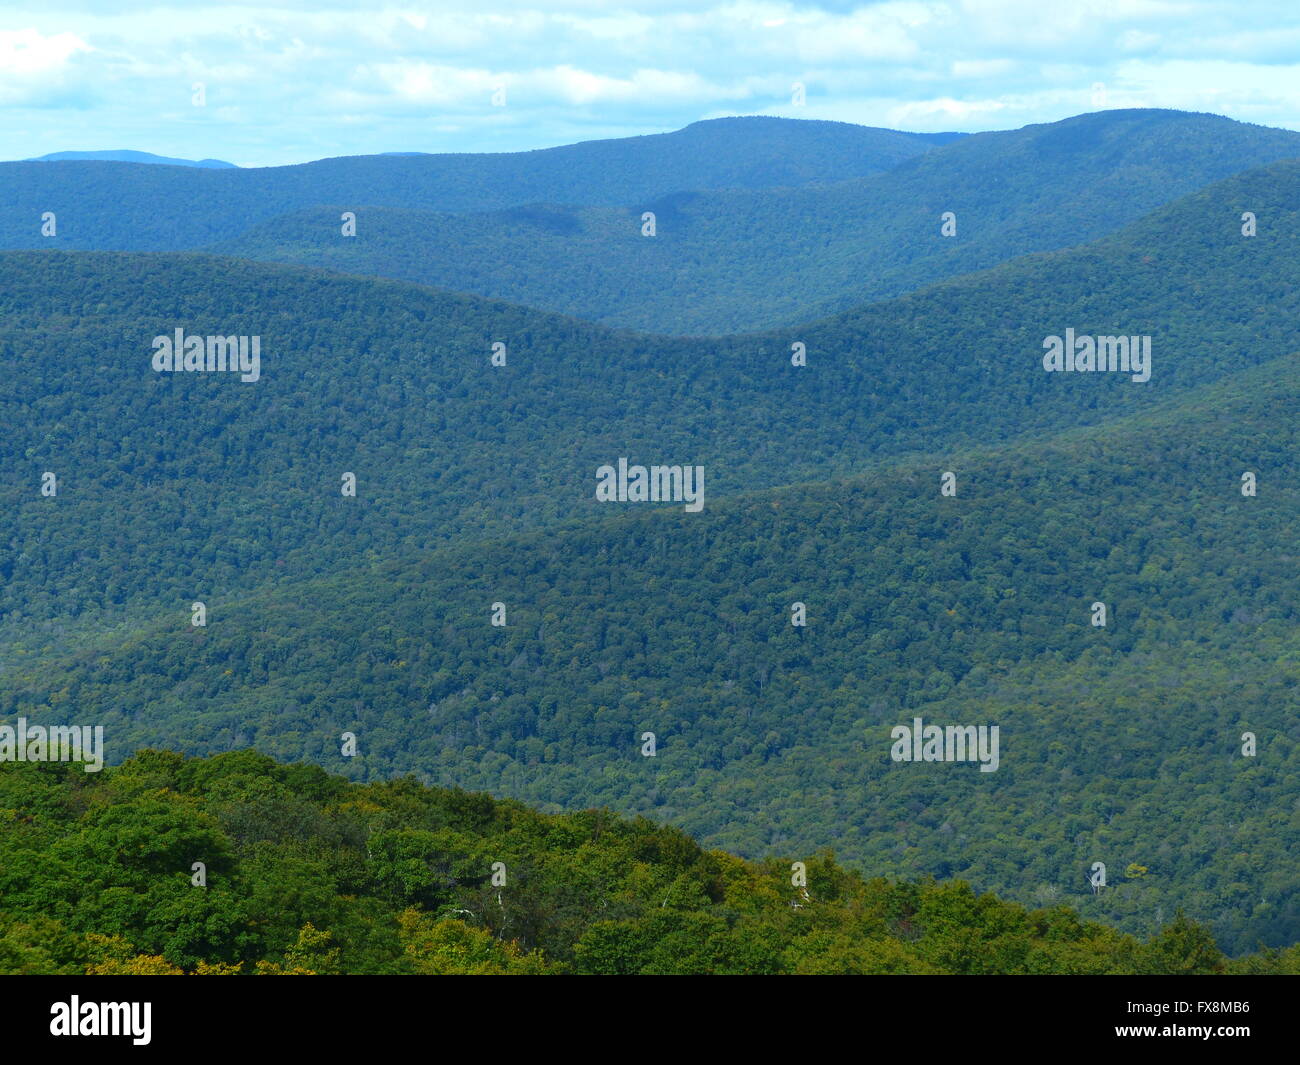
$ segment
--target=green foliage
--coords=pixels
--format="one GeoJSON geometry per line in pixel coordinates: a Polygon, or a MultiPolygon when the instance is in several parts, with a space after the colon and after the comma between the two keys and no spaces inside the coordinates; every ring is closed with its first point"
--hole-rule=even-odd
{"type": "MultiPolygon", "coordinates": [[[[602,805],[680,825],[705,842],[757,858],[776,848],[806,854],[832,843],[847,862],[899,878],[958,877],[1029,906],[1065,902],[1143,936],[1181,907],[1233,954],[1300,938],[1300,833],[1295,822],[1300,756],[1290,712],[1300,668],[1292,542],[1300,481],[1300,427],[1272,413],[1296,407],[1296,357],[1261,366],[1163,409],[1041,442],[966,454],[955,500],[938,495],[938,473],[949,459],[905,462],[863,478],[753,494],[707,507],[701,515],[642,511],[576,527],[404,557],[232,602],[200,638],[178,633],[175,619],[88,641],[78,653],[12,665],[0,682],[0,714],[60,722],[70,707],[104,726],[116,752],[153,744],[206,753],[252,742],[282,758],[309,758],[358,779],[384,779],[395,771],[535,802],[552,811],[602,805]],[[919,715],[929,722],[999,724],[1005,746],[1000,770],[889,761],[889,728],[919,715]],[[1083,874],[1095,861],[1148,868],[1093,895],[1083,874]],[[1242,469],[1260,473],[1261,497],[1240,496],[1242,469]],[[509,602],[509,626],[487,625],[488,603],[509,602]],[[810,603],[809,628],[790,627],[789,603],[810,603]],[[1105,631],[1088,624],[1094,598],[1111,604],[1105,631]],[[340,733],[362,736],[358,757],[341,757],[340,733]],[[642,731],[658,733],[657,758],[639,756],[642,731]],[[1260,737],[1257,758],[1239,755],[1243,730],[1260,737]]],[[[205,762],[184,769],[153,753],[117,778],[153,820],[141,853],[122,849],[134,836],[116,828],[55,847],[48,878],[77,883],[85,856],[145,881],[200,846],[220,872],[224,855],[202,817],[157,797],[178,772],[214,790],[241,789],[225,823],[242,845],[273,845],[315,832],[354,847],[364,828],[343,817],[324,825],[312,804],[255,773],[209,780],[205,762]]],[[[541,918],[526,909],[494,910],[485,854],[466,830],[492,816],[468,795],[437,825],[384,827],[371,841],[376,891],[388,906],[443,906],[456,884],[509,934],[530,934],[541,918]]],[[[302,854],[279,890],[317,908],[318,857],[302,854]]],[[[312,801],[335,801],[339,784],[317,770],[294,768],[312,801]]],[[[717,887],[699,870],[673,891],[716,899],[717,887]]],[[[684,837],[652,836],[656,862],[694,846],[684,837]]],[[[125,929],[141,896],[102,896],[125,910],[108,929],[125,929]]],[[[606,954],[626,948],[618,918],[611,916],[606,954]]],[[[831,888],[814,865],[808,872],[814,895],[831,888]]],[[[303,922],[286,914],[277,935],[295,932],[303,922]]]]}
{"type": "MultiPolygon", "coordinates": [[[[81,634],[171,613],[183,638],[202,644],[205,633],[188,629],[188,605],[199,598],[219,617],[227,599],[249,590],[426,552],[436,545],[598,516],[593,470],[620,457],[705,465],[708,500],[859,472],[920,452],[951,459],[965,450],[1105,423],[1290,354],[1300,316],[1300,214],[1290,196],[1300,163],[1290,162],[1245,175],[1185,199],[1098,245],[1022,260],[799,329],[813,362],[801,370],[788,365],[793,331],[707,341],[634,336],[518,308],[406,286],[205,257],[0,253],[0,359],[15,369],[0,379],[0,506],[11,524],[11,549],[0,556],[0,646],[21,659],[53,644],[79,646],[81,634]],[[1042,339],[1072,322],[1080,330],[1143,330],[1155,335],[1153,378],[1138,386],[1120,374],[1043,374],[1042,339]],[[190,333],[261,335],[264,376],[255,386],[201,374],[154,374],[149,341],[180,323],[190,333]],[[1271,220],[1256,238],[1242,239],[1238,220],[1243,203],[1271,220]],[[47,469],[62,477],[58,500],[42,499],[36,487],[47,469]],[[338,494],[345,469],[362,478],[356,500],[338,494]],[[488,366],[490,343],[508,342],[508,367],[488,366]]],[[[291,641],[270,639],[236,648],[230,677],[266,674],[292,653],[291,641]]]]}
{"type": "Polygon", "coordinates": [[[611,816],[607,811],[545,816],[518,803],[420,785],[409,778],[360,785],[244,751],[197,760],[147,751],[88,780],[71,766],[0,765],[5,801],[42,812],[0,828],[0,868],[36,871],[0,891],[0,973],[265,975],[394,974],[694,974],[1161,973],[1294,971],[1293,952],[1267,952],[1227,965],[1206,930],[1180,915],[1147,944],[1088,921],[1064,907],[1030,912],[959,883],[867,881],[825,853],[807,856],[808,889],[792,888],[788,862],[755,863],[700,848],[676,829],[611,816]],[[136,862],[177,861],[182,882],[195,852],[227,855],[206,886],[142,897],[134,909],[104,899],[138,894],[136,862]],[[287,803],[314,814],[274,841],[247,836],[248,810],[287,803]],[[204,828],[183,855],[139,846],[159,826],[173,840],[186,820],[204,828]],[[46,874],[71,846],[94,891],[46,874]],[[483,890],[490,861],[505,863],[507,882],[483,890]],[[316,894],[298,891],[304,861],[312,861],[316,894]],[[100,838],[110,824],[124,842],[114,849],[100,838]]]}
{"type": "MultiPolygon", "coordinates": [[[[659,198],[618,200],[618,206],[531,206],[461,215],[409,203],[366,210],[364,239],[338,239],[339,199],[271,218],[209,249],[226,254],[396,278],[477,294],[652,333],[715,334],[789,327],[1034,253],[1074,247],[1114,232],[1159,207],[1237,173],[1300,155],[1297,133],[1238,124],[1216,116],[1157,110],[1113,110],[1017,130],[966,137],[865,179],[804,187],[683,192],[659,198]],[[958,217],[955,237],[940,236],[941,214],[949,210],[958,217]],[[642,236],[642,213],[656,213],[656,236],[642,236]]],[[[1221,214],[1224,225],[1236,225],[1244,206],[1221,214]]],[[[1267,228],[1284,224],[1261,210],[1267,228]]],[[[1195,237],[1181,232],[1171,251],[1195,237]]],[[[974,320],[982,326],[997,319],[987,313],[974,320]]]]}
{"type": "MultiPolygon", "coordinates": [[[[0,720],[102,723],[112,763],[147,745],[218,758],[146,750],[102,778],[38,767],[1,773],[0,954],[14,971],[377,972],[554,965],[573,972],[1290,971],[1300,933],[1300,746],[1293,713],[1300,672],[1294,532],[1300,514],[1295,339],[1300,312],[1294,160],[1238,174],[1114,230],[1177,192],[1294,151],[1295,135],[1166,112],[1114,112],[938,148],[882,176],[815,191],[679,196],[659,203],[665,244],[626,246],[628,291],[565,274],[588,224],[626,224],[627,205],[584,213],[520,206],[503,184],[507,215],[456,221],[463,236],[503,221],[541,257],[491,275],[657,316],[639,286],[681,271],[660,293],[703,321],[753,325],[739,295],[776,317],[862,298],[862,257],[791,244],[789,262],[771,253],[794,201],[811,203],[873,249],[872,293],[885,295],[1061,240],[1112,234],[1088,246],[1031,256],[801,327],[711,340],[637,335],[406,284],[200,255],[15,252],[0,255],[0,513],[0,720]],[[603,508],[592,497],[593,470],[619,457],[706,467],[705,513],[603,508]],[[262,381],[151,372],[150,338],[177,328],[263,337],[262,381]],[[1002,726],[1002,769],[889,762],[889,728],[912,718],[1002,726]],[[1042,337],[1065,330],[1153,334],[1153,380],[1041,372],[1042,337]],[[771,869],[701,852],[691,837],[755,858],[835,848],[845,864],[897,882],[864,881],[831,858],[810,859],[807,900],[771,869]],[[464,791],[429,792],[396,772],[561,810],[601,805],[647,818],[629,825],[601,812],[547,818],[464,791]],[[1082,874],[1097,859],[1127,872],[1094,896],[1082,874]],[[321,764],[365,786],[305,765],[271,768],[251,747],[321,764]],[[924,238],[951,207],[968,242],[924,238]],[[1190,915],[1141,948],[1092,920],[1149,939],[1175,911],[1190,915]],[[490,861],[505,853],[512,890],[490,884],[490,861]],[[1094,598],[1111,607],[1106,631],[1086,622],[1094,598]],[[358,499],[338,496],[344,469],[360,474],[358,499]],[[36,493],[43,470],[62,479],[56,500],[36,493]],[[808,630],[788,625],[794,600],[810,604],[808,630]],[[1259,498],[1239,495],[1242,470],[1260,474],[1259,498]],[[188,626],[194,599],[209,603],[209,627],[188,626]],[[508,342],[509,367],[487,366],[493,341],[508,342]],[[488,626],[488,604],[506,601],[510,625],[488,626]],[[655,760],[637,754],[642,730],[660,737],[655,760]],[[340,756],[342,731],[361,736],[358,758],[340,756]],[[955,500],[936,491],[944,469],[958,473],[955,500]],[[793,340],[808,343],[809,366],[789,366],[793,340]],[[189,884],[191,862],[208,864],[209,888],[189,884]],[[1240,236],[1245,209],[1262,219],[1258,237],[1240,236]],[[1258,757],[1240,757],[1242,731],[1259,736],[1258,757]],[[737,243],[719,217],[761,236],[737,243]]],[[[159,227],[176,221],[164,167],[34,163],[110,203],[128,174],[119,238],[157,193],[159,227]]],[[[442,162],[335,160],[301,177],[318,194],[379,188],[395,174],[394,203],[418,212],[442,162]]],[[[215,196],[183,197],[212,239],[305,203],[255,184],[264,215],[215,196]]],[[[333,265],[385,272],[396,253],[357,240],[358,260],[333,265]]],[[[415,219],[378,212],[371,233],[390,239],[415,219]]],[[[408,267],[451,269],[422,244],[408,267]]],[[[740,152],[713,173],[732,183],[740,152]]]]}

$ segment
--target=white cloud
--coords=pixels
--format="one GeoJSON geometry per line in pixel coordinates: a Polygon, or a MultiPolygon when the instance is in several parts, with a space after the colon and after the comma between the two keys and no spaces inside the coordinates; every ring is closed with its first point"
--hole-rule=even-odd
{"type": "Polygon", "coordinates": [[[1004,100],[958,100],[950,98],[938,98],[927,100],[918,100],[896,105],[890,109],[891,124],[904,128],[934,128],[936,118],[941,118],[949,129],[954,122],[962,127],[974,119],[984,120],[1006,109],[1008,105],[1004,100]]]}
{"type": "Polygon", "coordinates": [[[81,53],[94,51],[82,38],[69,31],[47,35],[34,28],[16,30],[0,30],[0,103],[7,107],[46,107],[60,105],[75,108],[83,105],[85,97],[70,88],[73,61],[81,53]]]}
{"type": "Polygon", "coordinates": [[[351,0],[267,0],[266,4],[192,5],[157,0],[51,0],[55,8],[0,14],[0,158],[68,148],[126,147],[265,164],[382,150],[461,151],[520,149],[608,135],[673,129],[714,113],[773,113],[927,129],[982,129],[1048,121],[1090,109],[1091,84],[1105,82],[1111,107],[1142,103],[1222,112],[1273,125],[1295,124],[1300,56],[1300,13],[1289,0],[1084,0],[1066,5],[1037,0],[516,0],[397,0],[369,5],[351,0]],[[189,108],[190,83],[207,83],[210,107],[189,108]],[[795,81],[807,86],[807,106],[792,109],[789,94],[795,81]],[[509,105],[493,108],[490,95],[504,83],[509,105]]]}
{"type": "Polygon", "coordinates": [[[79,52],[93,51],[86,42],[73,33],[64,32],[46,36],[33,27],[21,30],[0,31],[0,71],[7,80],[17,80],[56,71],[66,66],[70,58],[79,52]]]}

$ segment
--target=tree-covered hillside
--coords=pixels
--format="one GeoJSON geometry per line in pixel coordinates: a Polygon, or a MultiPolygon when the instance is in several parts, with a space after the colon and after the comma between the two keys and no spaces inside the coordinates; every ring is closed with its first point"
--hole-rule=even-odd
{"type": "Polygon", "coordinates": [[[785,487],[711,504],[697,515],[664,508],[433,552],[358,552],[330,577],[244,596],[213,589],[207,627],[191,627],[188,600],[156,605],[153,622],[135,631],[88,640],[61,658],[14,653],[0,683],[0,717],[102,722],[113,761],[146,744],[210,753],[253,745],[282,758],[308,758],[357,778],[382,778],[396,771],[566,809],[595,804],[646,814],[750,857],[830,847],[860,868],[892,875],[958,877],[1028,905],[1062,901],[1146,935],[1181,907],[1233,952],[1300,939],[1300,749],[1295,714],[1300,658],[1295,530],[1300,504],[1297,423],[1297,357],[1274,361],[1152,413],[1055,438],[880,467],[861,479],[785,487]],[[1000,726],[1002,751],[998,770],[892,762],[890,730],[919,716],[927,723],[1000,726]],[[1093,898],[1084,875],[1096,860],[1112,868],[1113,887],[1093,898]],[[955,473],[956,495],[941,494],[941,472],[955,473]],[[806,605],[807,626],[791,625],[793,603],[806,605]],[[342,756],[346,732],[358,737],[357,757],[342,756]],[[1258,495],[1242,494],[1244,472],[1256,477],[1258,495]],[[1242,755],[1245,732],[1257,737],[1257,754],[1242,755]],[[1094,626],[1095,602],[1107,606],[1106,627],[1094,626]],[[491,625],[493,603],[503,604],[505,626],[491,625]]]}
{"type": "Polygon", "coordinates": [[[620,333],[520,308],[411,286],[203,256],[15,252],[0,254],[0,421],[0,497],[10,550],[0,557],[0,645],[34,648],[71,637],[76,625],[130,622],[166,605],[245,589],[478,535],[496,535],[600,512],[593,492],[595,468],[618,459],[705,465],[707,499],[869,469],[903,454],[946,452],[1106,422],[1287,354],[1300,334],[1300,215],[1289,197],[1300,163],[1279,163],[1194,194],[1091,246],[1032,257],[793,330],[708,341],[620,333]],[[1152,378],[1137,384],[1123,374],[1046,374],[1042,369],[1043,338],[1065,331],[1152,335],[1152,378]],[[189,333],[261,336],[261,379],[153,372],[151,339],[180,327],[189,333]],[[1258,212],[1258,236],[1242,237],[1240,214],[1258,212]],[[355,500],[339,495],[346,471],[359,477],[355,500]],[[59,478],[58,497],[41,496],[43,473],[59,478]],[[791,347],[806,345],[808,365],[792,366],[791,347]],[[489,363],[496,343],[506,345],[506,366],[489,363]]]}
{"type": "Polygon", "coordinates": [[[684,193],[622,202],[616,207],[534,205],[461,216],[410,205],[359,208],[356,238],[340,236],[341,200],[265,220],[211,251],[404,279],[480,294],[619,326],[670,334],[744,332],[799,323],[1039,251],[1065,248],[1102,237],[1158,207],[1243,170],[1300,155],[1300,134],[1239,124],[1215,116],[1144,110],[1103,112],[1021,130],[973,135],[874,176],[828,187],[684,193]],[[655,213],[655,236],[644,236],[644,213],[655,213]],[[944,212],[955,215],[953,236],[943,235],[944,212]]]}
{"type": "Polygon", "coordinates": [[[67,151],[50,153],[25,161],[38,162],[84,161],[101,161],[139,163],[157,165],[186,166],[217,169],[234,167],[234,164],[214,159],[191,160],[158,155],[151,153],[132,150],[108,150],[104,151],[67,151]]]}
{"type": "Polygon", "coordinates": [[[716,334],[785,326],[896,295],[1032,252],[1065,248],[1099,238],[1188,193],[1254,167],[1300,155],[1300,133],[1238,123],[1218,116],[1159,110],[1104,111],[1045,125],[947,140],[836,123],[760,118],[715,120],[660,136],[594,142],[511,155],[379,156],[334,159],[293,167],[217,171],[89,162],[0,164],[0,249],[199,250],[416,281],[656,333],[716,334]],[[343,212],[356,214],[356,236],[343,236],[343,212]],[[44,213],[56,216],[56,235],[42,236],[44,213]],[[954,236],[941,232],[944,211],[956,215],[954,236]],[[655,236],[642,236],[645,212],[655,213],[655,236]]]}
{"type": "Polygon", "coordinates": [[[237,235],[255,223],[310,205],[343,203],[353,211],[365,206],[392,206],[447,211],[490,210],[541,202],[578,205],[615,205],[655,199],[671,193],[710,189],[775,187],[844,180],[880,172],[951,139],[835,122],[748,117],[704,121],[667,134],[588,142],[528,152],[484,154],[384,155],[333,158],[295,166],[218,170],[90,161],[0,163],[0,248],[174,250],[194,248],[237,235]],[[42,213],[55,212],[58,232],[51,238],[41,236],[42,213]]]}
{"type": "Polygon", "coordinates": [[[281,765],[250,751],[201,760],[145,750],[120,767],[91,777],[74,768],[42,765],[0,766],[0,973],[11,974],[724,974],[1185,974],[1298,972],[1298,947],[1228,962],[1204,929],[1180,916],[1143,943],[1056,906],[1030,912],[958,883],[892,883],[847,871],[825,852],[752,863],[700,847],[679,831],[596,811],[549,816],[483,795],[423,787],[410,779],[359,785],[306,765],[281,765]]]}
{"type": "MultiPolygon", "coordinates": [[[[1180,909],[1234,954],[1300,941],[1297,568],[1300,269],[1296,161],[1281,161],[1196,191],[1089,245],[1025,257],[795,328],[705,340],[633,334],[525,308],[399,282],[196,254],[25,251],[0,255],[0,719],[103,724],[112,763],[147,745],[209,755],[249,746],[374,783],[403,772],[560,811],[600,804],[672,825],[751,859],[832,849],[869,876],[958,878],[1026,906],[1067,904],[1136,936],[1152,935],[1180,909]],[[620,459],[704,467],[703,511],[597,502],[596,469],[620,459]],[[927,723],[1000,727],[1000,767],[894,762],[890,731],[919,717],[927,723]],[[1151,336],[1150,380],[1119,373],[1044,373],[1044,337],[1067,332],[1151,336]],[[153,340],[174,334],[260,337],[260,375],[154,372],[153,340]],[[1099,861],[1112,873],[1097,895],[1084,876],[1099,861]]],[[[123,931],[132,947],[157,954],[157,943],[123,931]]]]}

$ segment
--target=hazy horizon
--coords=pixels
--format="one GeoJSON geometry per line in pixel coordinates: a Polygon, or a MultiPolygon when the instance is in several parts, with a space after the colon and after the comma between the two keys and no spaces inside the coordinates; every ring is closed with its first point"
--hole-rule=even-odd
{"type": "Polygon", "coordinates": [[[1296,127],[1251,122],[1214,112],[1196,112],[1178,108],[1107,108],[1092,111],[1084,110],[1044,122],[1034,122],[1012,127],[1000,127],[967,131],[907,129],[875,126],[865,123],[831,119],[817,119],[809,116],[725,115],[696,120],[671,129],[655,129],[642,133],[538,145],[508,150],[463,148],[429,152],[411,149],[387,149],[363,152],[355,152],[339,149],[317,157],[280,163],[258,164],[235,163],[218,152],[209,152],[201,156],[183,157],[134,146],[94,147],[64,147],[34,156],[0,160],[6,162],[42,161],[53,155],[104,155],[112,153],[131,153],[154,156],[160,160],[171,159],[182,160],[185,164],[206,163],[223,163],[237,169],[256,169],[307,164],[332,159],[363,156],[468,155],[508,155],[542,151],[598,141],[634,139],[638,137],[661,136],[677,133],[702,122],[750,118],[772,118],[797,122],[834,122],[869,129],[882,129],[906,135],[933,136],[948,134],[957,137],[973,136],[986,133],[1013,132],[1033,126],[1047,125],[1093,114],[1126,111],[1165,111],[1192,114],[1199,113],[1266,128],[1292,130],[1296,127]]]}
{"type": "Polygon", "coordinates": [[[267,7],[191,8],[65,0],[45,11],[0,11],[0,156],[16,161],[56,152],[130,149],[183,159],[219,158],[242,167],[282,165],[347,154],[523,151],[593,140],[667,132],[707,118],[744,115],[821,119],[918,132],[978,132],[1054,121],[1090,110],[1160,107],[1213,113],[1247,122],[1294,130],[1300,103],[1294,43],[1300,32],[1300,10],[1267,2],[1244,8],[1223,3],[1086,5],[1059,10],[1015,0],[982,3],[743,2],[701,7],[676,0],[651,6],[563,0],[542,10],[524,2],[497,4],[491,12],[456,0],[427,11],[381,5],[358,12],[351,5],[280,0],[267,7]]]}

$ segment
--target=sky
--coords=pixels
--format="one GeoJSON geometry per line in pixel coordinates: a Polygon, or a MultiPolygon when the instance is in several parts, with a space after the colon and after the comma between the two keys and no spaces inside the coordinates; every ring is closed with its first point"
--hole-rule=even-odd
{"type": "Polygon", "coordinates": [[[6,0],[0,11],[0,159],[28,158],[54,151],[132,149],[181,158],[218,158],[244,166],[282,165],[326,157],[394,151],[443,152],[516,151],[600,138],[666,132],[705,118],[756,114],[832,120],[926,132],[1007,129],[1115,107],[1162,107],[1212,112],[1249,122],[1300,130],[1300,5],[1293,0],[913,0],[797,2],[440,0],[433,4],[273,0],[253,6],[200,2],[154,4],[127,0],[6,0]]]}

